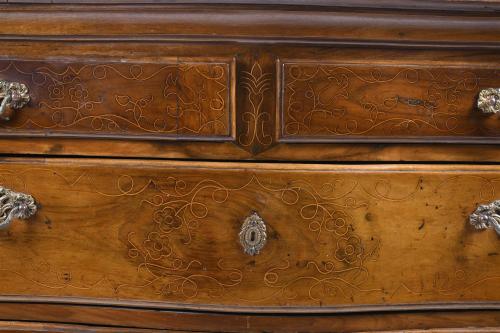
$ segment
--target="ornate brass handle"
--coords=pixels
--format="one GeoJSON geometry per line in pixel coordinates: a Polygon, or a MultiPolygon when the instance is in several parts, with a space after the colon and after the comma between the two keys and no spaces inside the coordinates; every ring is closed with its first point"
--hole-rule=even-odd
{"type": "Polygon", "coordinates": [[[15,192],[9,189],[0,186],[0,228],[4,227],[9,225],[14,218],[23,219],[27,219],[32,216],[36,213],[37,209],[34,198],[30,195],[22,193],[15,192]]]}
{"type": "Polygon", "coordinates": [[[255,212],[254,212],[246,218],[243,223],[239,234],[240,242],[243,247],[244,252],[252,256],[258,254],[265,244],[267,239],[266,226],[264,220],[255,212]]]}
{"type": "Polygon", "coordinates": [[[471,214],[469,218],[469,222],[477,229],[482,230],[492,228],[500,235],[500,200],[496,200],[488,204],[479,205],[475,211],[471,214]]]}
{"type": "Polygon", "coordinates": [[[484,89],[480,91],[477,103],[477,107],[484,113],[488,114],[495,113],[500,113],[500,88],[487,88],[489,89],[484,89]]]}
{"type": "Polygon", "coordinates": [[[30,100],[27,86],[21,83],[0,80],[0,98],[2,98],[0,105],[0,117],[6,120],[11,119],[6,114],[7,107],[16,110],[20,109],[26,105],[30,100]]]}

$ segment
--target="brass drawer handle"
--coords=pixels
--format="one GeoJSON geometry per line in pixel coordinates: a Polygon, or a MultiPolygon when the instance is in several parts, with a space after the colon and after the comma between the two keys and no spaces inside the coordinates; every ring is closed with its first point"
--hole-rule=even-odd
{"type": "Polygon", "coordinates": [[[469,218],[469,223],[477,229],[481,230],[493,228],[500,236],[500,200],[496,200],[488,204],[479,205],[475,211],[471,214],[469,218]]]}
{"type": "Polygon", "coordinates": [[[484,113],[488,114],[500,112],[500,88],[487,88],[489,89],[484,89],[480,91],[477,103],[477,107],[484,113]]]}
{"type": "Polygon", "coordinates": [[[0,117],[7,121],[11,118],[5,114],[8,107],[14,110],[20,109],[26,105],[30,100],[27,86],[21,83],[0,80],[0,97],[2,100],[0,104],[0,117]]]}
{"type": "Polygon", "coordinates": [[[264,246],[267,240],[266,226],[264,220],[255,212],[254,212],[246,218],[243,223],[239,234],[240,242],[243,247],[243,249],[246,254],[253,255],[259,254],[260,251],[264,246]]]}
{"type": "Polygon", "coordinates": [[[9,189],[0,186],[0,228],[8,226],[14,218],[21,219],[28,219],[36,213],[37,209],[34,198],[30,195],[22,193],[15,192],[9,189]]]}

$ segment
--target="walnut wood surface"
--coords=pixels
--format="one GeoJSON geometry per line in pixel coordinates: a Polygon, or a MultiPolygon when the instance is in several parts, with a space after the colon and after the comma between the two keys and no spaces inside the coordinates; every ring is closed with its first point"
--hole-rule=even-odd
{"type": "Polygon", "coordinates": [[[335,7],[382,9],[386,9],[427,10],[474,11],[493,11],[498,10],[498,0],[382,0],[375,2],[368,0],[100,0],[29,0],[0,0],[0,3],[25,3],[38,4],[42,3],[51,4],[235,4],[258,5],[279,5],[335,7]]]}
{"type": "MultiPolygon", "coordinates": [[[[39,323],[9,322],[5,321],[0,323],[0,332],[9,333],[31,332],[33,333],[37,332],[52,333],[76,333],[74,332],[83,333],[126,333],[158,333],[161,331],[146,329],[138,329],[122,328],[100,327],[80,325],[69,325],[49,323],[39,323]]],[[[167,332],[162,330],[161,332],[167,332]]]]}
{"type": "Polygon", "coordinates": [[[25,83],[29,87],[31,99],[29,105],[12,116],[12,120],[2,122],[3,135],[27,135],[62,136],[66,135],[87,137],[100,136],[129,138],[138,137],[163,138],[183,136],[200,139],[229,137],[231,133],[231,110],[230,63],[218,63],[214,61],[198,59],[194,62],[173,59],[151,63],[126,62],[123,58],[120,62],[99,61],[94,59],[92,62],[62,61],[45,62],[41,61],[22,61],[8,60],[0,61],[0,76],[12,81],[25,83]]]}
{"type": "Polygon", "coordinates": [[[440,154],[453,161],[499,161],[495,144],[498,140],[498,115],[484,116],[474,107],[480,89],[499,85],[497,74],[500,58],[495,51],[367,48],[342,48],[338,46],[268,46],[170,43],[96,42],[29,42],[5,42],[2,78],[24,82],[31,88],[33,98],[28,106],[14,114],[11,121],[0,121],[1,153],[184,158],[237,160],[242,159],[269,160],[377,160],[384,161],[441,160],[440,154]],[[392,143],[383,148],[391,154],[379,153],[381,143],[392,143]],[[419,155],[409,143],[420,143],[419,155]],[[375,143],[380,145],[362,146],[358,143],[375,143]],[[40,52],[36,55],[30,53],[32,47],[40,52]]]}
{"type": "Polygon", "coordinates": [[[301,6],[294,8],[275,6],[232,6],[228,4],[218,5],[149,5],[145,4],[140,7],[132,5],[60,5],[32,4],[28,6],[20,4],[2,4],[3,23],[1,35],[6,38],[14,36],[36,36],[44,38],[51,36],[124,37],[128,36],[197,38],[203,36],[215,39],[244,40],[266,39],[290,41],[351,41],[355,40],[369,42],[421,42],[438,44],[459,43],[470,43],[476,45],[499,42],[498,4],[493,3],[476,5],[477,11],[461,13],[446,10],[447,5],[442,6],[442,11],[425,10],[425,6],[412,7],[418,10],[409,12],[393,10],[389,7],[376,9],[368,8],[346,10],[344,1],[344,8],[313,6],[301,6]]]}
{"type": "Polygon", "coordinates": [[[311,0],[236,1],[62,0],[35,2],[27,0],[0,1],[1,28],[0,78],[28,84],[32,98],[29,105],[0,123],[0,185],[35,196],[40,212],[28,222],[18,221],[0,231],[0,332],[240,332],[362,332],[371,331],[500,332],[500,274],[497,236],[493,230],[477,232],[466,221],[477,205],[499,199],[499,116],[482,116],[474,106],[480,89],[500,86],[500,2],[494,1],[311,0]],[[267,224],[267,243],[257,256],[245,255],[239,241],[240,226],[255,211],[267,224]],[[253,163],[258,162],[371,162],[364,165],[253,163]],[[402,161],[440,162],[433,164],[371,164],[402,161]],[[156,161],[162,158],[190,161],[156,161]],[[447,165],[454,161],[468,164],[447,165]]]}
{"type": "MultiPolygon", "coordinates": [[[[477,162],[500,162],[500,156],[497,145],[465,145],[433,144],[431,150],[427,144],[409,144],[403,145],[383,144],[299,144],[295,145],[285,144],[278,145],[271,149],[258,154],[259,159],[270,161],[303,161],[310,160],[312,155],[316,161],[382,162],[393,161],[416,161],[477,162]]],[[[195,145],[188,142],[178,142],[174,145],[156,141],[121,141],[86,139],[83,146],[80,140],[20,138],[13,140],[0,138],[0,146],[4,154],[37,154],[70,156],[77,155],[102,156],[103,150],[107,152],[106,156],[122,157],[129,156],[148,159],[152,156],[159,158],[198,159],[219,159],[223,156],[228,156],[233,160],[241,160],[254,159],[251,153],[235,147],[232,143],[197,142],[195,145]]]]}
{"type": "Polygon", "coordinates": [[[486,67],[446,67],[447,64],[426,64],[410,65],[404,59],[402,64],[394,63],[392,59],[386,63],[376,64],[339,63],[334,57],[325,61],[297,62],[282,60],[282,75],[281,136],[285,139],[300,139],[305,142],[314,140],[333,141],[345,138],[355,138],[368,141],[373,138],[403,142],[407,139],[423,140],[427,137],[433,137],[433,142],[439,142],[441,138],[463,140],[477,138],[491,138],[500,135],[500,123],[497,116],[489,117],[477,109],[477,97],[481,89],[500,86],[500,73],[498,66],[486,67]]]}
{"type": "MultiPolygon", "coordinates": [[[[94,326],[96,330],[103,329],[95,326],[108,326],[123,330],[144,329],[176,331],[203,332],[384,332],[389,331],[406,332],[410,330],[426,330],[426,332],[498,332],[500,328],[500,315],[498,311],[471,311],[449,312],[444,311],[432,312],[416,312],[337,314],[327,316],[309,315],[304,314],[300,316],[286,315],[265,315],[231,314],[187,312],[176,312],[130,308],[94,307],[73,305],[0,303],[0,318],[9,318],[9,320],[38,322],[43,321],[58,323],[63,323],[67,326],[84,322],[94,326]]],[[[52,327],[65,327],[60,324],[52,327]]]]}
{"type": "Polygon", "coordinates": [[[1,168],[1,185],[32,194],[41,207],[36,217],[27,223],[17,221],[1,233],[3,278],[0,291],[2,295],[63,296],[162,302],[167,307],[176,307],[175,303],[273,307],[299,306],[321,309],[367,305],[424,304],[456,302],[498,301],[499,275],[498,237],[493,231],[477,232],[466,221],[477,205],[497,199],[499,167],[493,166],[397,166],[385,165],[361,166],[293,165],[93,160],[5,160],[1,168]],[[268,225],[268,242],[260,255],[254,256],[245,255],[237,237],[243,220],[255,210],[268,225]]]}

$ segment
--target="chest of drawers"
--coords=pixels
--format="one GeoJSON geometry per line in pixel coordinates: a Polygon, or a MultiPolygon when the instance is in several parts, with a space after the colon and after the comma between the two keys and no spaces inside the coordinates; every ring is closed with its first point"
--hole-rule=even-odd
{"type": "Polygon", "coordinates": [[[182,331],[233,332],[380,332],[434,330],[438,332],[500,332],[500,111],[500,4],[495,1],[385,1],[378,3],[363,1],[289,1],[105,1],[51,1],[47,4],[19,1],[0,3],[2,20],[0,62],[0,256],[0,332],[151,332],[182,331]]]}

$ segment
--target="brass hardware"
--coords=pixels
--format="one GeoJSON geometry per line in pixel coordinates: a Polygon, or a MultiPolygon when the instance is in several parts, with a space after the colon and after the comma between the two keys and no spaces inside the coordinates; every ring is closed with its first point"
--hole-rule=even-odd
{"type": "Polygon", "coordinates": [[[0,98],[2,98],[0,105],[0,117],[7,121],[11,118],[5,114],[7,107],[11,108],[12,110],[16,110],[20,109],[26,105],[30,100],[27,86],[21,83],[0,80],[0,98]]]}
{"type": "Polygon", "coordinates": [[[22,193],[15,192],[9,189],[0,186],[0,228],[4,227],[9,225],[13,219],[28,219],[36,213],[37,209],[34,198],[30,195],[22,193]]]}
{"type": "Polygon", "coordinates": [[[470,224],[479,230],[489,229],[492,228],[500,235],[500,200],[496,200],[488,204],[479,205],[477,209],[470,215],[469,220],[470,224]]]}
{"type": "Polygon", "coordinates": [[[488,114],[500,112],[500,88],[487,88],[489,89],[484,89],[480,91],[477,103],[477,107],[484,113],[488,114]]]}
{"type": "Polygon", "coordinates": [[[241,245],[243,246],[244,252],[252,256],[258,254],[265,244],[267,239],[266,228],[265,222],[263,220],[256,212],[254,212],[245,219],[243,223],[239,234],[240,240],[241,245]]]}

